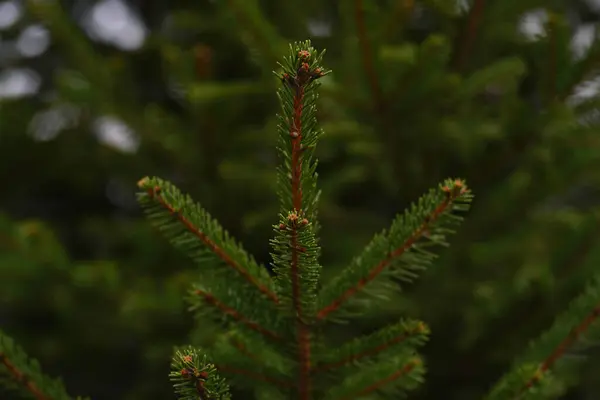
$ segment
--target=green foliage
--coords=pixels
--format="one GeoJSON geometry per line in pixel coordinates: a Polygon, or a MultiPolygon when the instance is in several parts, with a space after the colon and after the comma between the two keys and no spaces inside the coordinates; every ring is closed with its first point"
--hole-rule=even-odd
{"type": "MultiPolygon", "coordinates": [[[[167,177],[205,206],[262,264],[268,264],[268,238],[278,210],[274,161],[277,121],[272,68],[289,41],[310,36],[317,47],[328,47],[327,62],[336,72],[321,81],[318,117],[325,131],[315,155],[319,157],[319,219],[323,286],[339,274],[373,233],[385,227],[395,211],[404,208],[446,176],[464,176],[479,198],[466,223],[418,284],[388,291],[390,299],[359,315],[345,305],[343,312],[355,315],[351,324],[331,328],[334,345],[410,314],[430,324],[434,336],[422,350],[428,369],[427,387],[413,395],[418,399],[472,400],[481,398],[496,375],[524,352],[526,342],[550,324],[596,272],[600,260],[597,189],[599,185],[598,97],[593,90],[598,72],[598,33],[589,49],[575,52],[575,33],[598,23],[598,16],[585,0],[462,1],[396,1],[194,1],[172,0],[138,8],[149,34],[143,47],[131,52],[87,36],[74,16],[91,14],[72,2],[26,1],[27,12],[11,28],[2,30],[1,54],[8,54],[1,76],[22,66],[39,73],[42,84],[38,95],[0,99],[0,176],[4,189],[0,209],[17,219],[7,223],[13,244],[0,239],[0,280],[2,287],[0,323],[50,370],[62,373],[68,385],[99,398],[160,399],[169,397],[170,387],[161,379],[174,342],[202,346],[216,342],[230,358],[237,354],[228,341],[213,337],[214,328],[204,317],[193,324],[183,314],[182,291],[199,278],[196,269],[151,230],[132,205],[134,183],[144,174],[167,177]],[[137,134],[139,149],[129,152],[100,140],[93,133],[97,117],[118,117],[137,134]],[[19,55],[15,40],[35,23],[49,28],[52,45],[40,56],[19,55]],[[526,36],[516,27],[533,11],[547,17],[535,38],[526,36]],[[35,136],[33,127],[52,127],[47,115],[61,116],[55,135],[35,136]],[[26,234],[32,218],[51,225],[39,235],[26,234]],[[81,357],[94,358],[93,364],[81,369],[81,357]],[[117,182],[119,196],[107,198],[117,182]]],[[[566,396],[593,397],[599,389],[600,358],[591,350],[585,368],[560,385],[566,396]]],[[[276,358],[270,367],[285,371],[289,360],[276,358]]],[[[254,394],[274,398],[267,387],[254,394]]]]}
{"type": "MultiPolygon", "coordinates": [[[[201,268],[199,279],[190,296],[193,310],[212,312],[213,320],[224,320],[227,327],[239,329],[233,337],[231,332],[225,334],[230,346],[216,346],[210,351],[216,370],[184,369],[176,390],[202,395],[196,381],[185,378],[205,372],[208,380],[220,369],[225,375],[241,376],[241,383],[256,388],[267,383],[279,387],[280,394],[287,398],[309,399],[313,397],[339,399],[380,394],[395,398],[401,393],[418,387],[424,373],[423,363],[416,353],[416,347],[422,345],[427,329],[421,321],[401,322],[369,335],[354,339],[338,348],[332,348],[326,333],[329,315],[365,287],[375,287],[369,294],[380,302],[386,299],[383,290],[390,287],[393,280],[410,281],[435,257],[428,247],[444,244],[446,236],[461,218],[456,212],[467,210],[471,195],[462,180],[448,180],[424,196],[393,223],[388,233],[379,234],[364,252],[338,278],[321,288],[319,255],[320,249],[314,231],[318,193],[316,186],[316,163],[312,154],[321,131],[316,122],[316,90],[320,79],[328,73],[321,65],[322,58],[308,42],[294,43],[278,77],[283,88],[278,92],[282,109],[279,130],[279,150],[282,163],[278,177],[278,191],[281,201],[279,223],[274,225],[275,237],[272,241],[274,279],[270,278],[206,212],[171,184],[157,178],[144,178],[137,184],[142,189],[139,198],[151,221],[191,257],[196,260],[201,268]],[[239,350],[238,356],[231,356],[231,346],[239,350]],[[248,370],[247,357],[254,362],[248,370]]],[[[188,357],[190,364],[198,355],[188,357]]]]}
{"type": "Polygon", "coordinates": [[[22,348],[15,344],[13,340],[0,331],[0,382],[4,389],[8,390],[12,397],[21,395],[27,399],[29,395],[38,400],[68,400],[73,399],[67,393],[63,385],[62,381],[50,378],[43,374],[38,362],[29,358],[22,348]]]}

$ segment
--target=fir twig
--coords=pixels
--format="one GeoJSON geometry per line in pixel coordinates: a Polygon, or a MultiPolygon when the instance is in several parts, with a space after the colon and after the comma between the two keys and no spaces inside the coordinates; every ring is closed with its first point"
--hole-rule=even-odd
{"type": "Polygon", "coordinates": [[[0,331],[0,378],[4,375],[8,375],[11,381],[17,383],[16,389],[26,392],[37,400],[70,400],[71,398],[67,393],[60,379],[52,379],[44,375],[41,370],[39,363],[35,360],[30,359],[21,347],[16,344],[12,339],[0,331]]]}
{"type": "Polygon", "coordinates": [[[488,396],[487,400],[497,400],[509,398],[520,399],[530,396],[534,398],[541,398],[538,396],[552,390],[553,379],[549,379],[549,372],[557,372],[567,366],[565,356],[568,350],[586,334],[594,338],[600,337],[600,326],[599,322],[600,312],[600,277],[597,277],[591,285],[569,305],[569,309],[557,318],[551,328],[542,334],[536,341],[532,342],[527,352],[515,362],[512,368],[494,387],[488,396]],[[563,363],[559,363],[562,359],[563,363]]]}
{"type": "Polygon", "coordinates": [[[360,338],[356,338],[341,346],[333,352],[325,353],[314,370],[320,372],[350,365],[367,358],[378,356],[389,350],[400,348],[401,351],[409,347],[414,347],[422,345],[425,341],[429,332],[428,328],[422,321],[400,321],[399,323],[385,327],[374,333],[360,338]]]}
{"type": "Polygon", "coordinates": [[[207,360],[207,356],[200,351],[191,347],[180,351],[176,351],[171,364],[172,371],[169,375],[179,399],[180,400],[229,400],[231,397],[229,392],[229,388],[224,379],[218,375],[216,367],[207,360]]]}
{"type": "MultiPolygon", "coordinates": [[[[411,234],[402,240],[399,245],[387,253],[385,257],[373,266],[364,268],[365,259],[372,260],[372,253],[377,253],[385,248],[384,240],[382,235],[376,237],[368,247],[363,256],[355,258],[352,265],[322,290],[322,297],[325,302],[317,314],[318,319],[324,319],[331,313],[339,309],[344,303],[376,278],[395,261],[400,259],[412,250],[416,258],[412,263],[417,265],[430,261],[432,254],[414,247],[419,239],[426,235],[433,240],[434,236],[430,232],[437,224],[443,215],[448,215],[454,206],[458,206],[459,210],[464,208],[461,203],[470,201],[470,195],[463,181],[448,181],[441,191],[446,194],[440,199],[433,193],[429,193],[429,198],[423,201],[416,209],[422,209],[426,203],[430,212],[423,212],[422,219],[411,234]],[[349,287],[340,292],[340,288],[346,285],[350,283],[349,287]],[[434,199],[438,199],[438,203],[432,206],[434,199]],[[351,283],[349,276],[356,280],[351,283]]],[[[393,224],[398,226],[401,231],[405,221],[398,220],[393,224]]],[[[443,245],[443,236],[435,238],[443,245]]],[[[395,231],[394,226],[391,231],[395,231]]]]}
{"type": "Polygon", "coordinates": [[[257,323],[248,319],[248,318],[235,309],[227,305],[220,301],[214,296],[200,289],[196,289],[193,293],[200,297],[208,304],[220,310],[224,314],[229,316],[245,325],[249,328],[264,335],[265,336],[276,340],[280,339],[279,335],[263,327],[257,323]]]}
{"type": "MultiPolygon", "coordinates": [[[[179,209],[175,206],[168,202],[162,194],[164,188],[161,185],[162,181],[145,177],[137,185],[144,190],[149,199],[154,201],[163,209],[176,218],[189,232],[195,236],[220,259],[243,277],[248,282],[255,286],[265,295],[275,303],[279,301],[275,293],[262,283],[242,265],[231,256],[220,246],[181,212],[178,210],[187,204],[180,205],[179,209]]],[[[174,197],[181,197],[180,193],[174,193],[174,197]]],[[[203,219],[211,219],[207,214],[203,219]]],[[[200,208],[198,211],[203,212],[200,208]]]]}

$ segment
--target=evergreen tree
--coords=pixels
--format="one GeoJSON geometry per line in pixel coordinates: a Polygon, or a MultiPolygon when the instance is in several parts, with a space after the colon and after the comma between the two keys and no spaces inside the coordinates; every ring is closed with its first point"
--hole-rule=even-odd
{"type": "MultiPolygon", "coordinates": [[[[266,259],[268,224],[278,208],[271,190],[270,134],[276,122],[265,118],[273,112],[271,69],[287,40],[312,36],[314,44],[330,49],[327,62],[337,72],[321,86],[320,120],[327,133],[319,145],[321,200],[323,281],[336,276],[353,249],[367,241],[365,235],[386,225],[389,217],[447,174],[465,177],[479,197],[463,228],[435,266],[416,286],[336,330],[340,340],[369,332],[401,314],[426,320],[436,336],[425,348],[429,386],[415,396],[438,400],[441,388],[446,399],[478,399],[511,359],[523,355],[524,341],[543,329],[594,273],[600,260],[597,213],[600,154],[597,150],[597,96],[580,96],[581,84],[595,86],[597,43],[574,55],[570,41],[599,18],[587,1],[464,1],[461,7],[445,1],[227,1],[147,1],[139,7],[151,34],[145,47],[135,52],[120,51],[87,38],[69,18],[80,13],[81,2],[27,1],[29,15],[14,31],[39,21],[50,30],[53,45],[43,57],[3,60],[1,69],[24,65],[42,74],[41,97],[0,103],[2,208],[15,216],[34,216],[50,220],[74,260],[89,259],[95,263],[78,264],[77,275],[46,268],[42,260],[30,272],[13,273],[21,265],[6,259],[0,280],[13,293],[3,305],[3,326],[48,364],[72,366],[63,375],[78,385],[85,369],[88,387],[108,398],[159,396],[161,367],[173,341],[180,341],[188,328],[180,312],[179,289],[194,272],[181,273],[185,264],[144,227],[130,205],[109,205],[103,185],[116,179],[129,188],[142,173],[168,177],[200,201],[262,261],[266,259]],[[90,131],[91,119],[107,115],[119,117],[142,136],[138,154],[120,154],[98,145],[90,131]],[[57,111],[71,118],[60,137],[41,144],[24,135],[39,115],[57,111]],[[516,27],[533,16],[546,17],[535,38],[526,38],[516,27]],[[81,367],[80,352],[100,340],[102,350],[88,370],[81,367]],[[89,326],[82,298],[93,302],[94,316],[102,315],[103,336],[89,326]],[[22,334],[49,314],[62,316],[37,329],[44,341],[22,334]],[[119,281],[118,290],[93,278],[98,270],[119,281]],[[78,286],[81,277],[88,277],[87,291],[78,286]]],[[[598,363],[592,348],[587,350],[588,367],[579,374],[575,396],[598,392],[598,363]]],[[[200,322],[189,341],[196,344],[207,327],[200,322]]],[[[4,52],[14,38],[3,31],[1,45],[4,52]]]]}
{"type": "MultiPolygon", "coordinates": [[[[239,385],[253,387],[256,397],[265,399],[286,398],[310,399],[395,398],[423,381],[424,365],[416,350],[427,339],[428,329],[422,321],[404,320],[338,346],[326,336],[328,323],[348,322],[354,315],[364,313],[386,298],[399,282],[410,282],[436,257],[429,248],[446,244],[446,236],[461,218],[456,212],[467,210],[472,195],[463,181],[448,179],[395,219],[389,230],[375,236],[370,244],[342,273],[325,285],[320,284],[319,244],[315,236],[318,230],[315,146],[322,131],[317,127],[316,106],[318,81],[329,73],[321,64],[322,56],[308,42],[294,43],[278,75],[282,85],[279,95],[282,110],[279,128],[279,149],[282,165],[278,172],[280,206],[279,223],[274,225],[272,277],[201,207],[171,184],[158,178],[144,178],[137,184],[142,190],[140,200],[152,222],[178,247],[186,252],[201,267],[189,299],[202,321],[222,321],[229,328],[207,352],[190,347],[177,350],[173,360],[171,377],[177,394],[183,399],[231,399],[229,387],[220,374],[229,376],[239,385]]],[[[556,398],[568,384],[573,365],[566,353],[587,334],[592,339],[600,334],[600,282],[594,282],[546,332],[514,363],[514,367],[491,390],[487,399],[556,398]]],[[[0,357],[3,376],[19,384],[15,387],[39,400],[69,398],[60,382],[48,379],[13,341],[0,332],[0,357]]]]}

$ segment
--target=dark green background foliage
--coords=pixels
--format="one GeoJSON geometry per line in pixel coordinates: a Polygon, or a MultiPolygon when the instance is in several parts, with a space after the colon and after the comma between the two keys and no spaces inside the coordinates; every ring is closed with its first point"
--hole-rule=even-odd
{"type": "MultiPolygon", "coordinates": [[[[22,16],[0,34],[0,183],[0,327],[15,339],[53,375],[62,375],[71,393],[87,394],[96,399],[164,399],[173,397],[168,377],[172,346],[210,341],[213,334],[187,312],[184,296],[194,275],[194,266],[145,222],[135,202],[136,181],[145,174],[165,177],[193,196],[263,263],[269,264],[269,237],[279,209],[275,193],[277,82],[271,73],[290,41],[311,38],[315,47],[328,49],[323,63],[334,72],[323,81],[318,116],[326,133],[318,147],[324,277],[330,278],[398,212],[448,175],[465,177],[476,197],[472,210],[448,249],[418,283],[340,332],[340,339],[372,330],[403,314],[425,320],[433,332],[425,351],[428,381],[413,398],[478,399],[524,348],[582,288],[600,263],[598,220],[600,153],[596,96],[582,93],[593,86],[600,56],[600,43],[574,56],[571,40],[598,20],[593,0],[470,0],[466,12],[446,0],[324,0],[131,1],[129,5],[145,24],[147,36],[142,47],[128,50],[86,35],[82,29],[95,1],[20,1],[22,16]],[[97,139],[98,119],[109,117],[126,123],[140,143],[135,151],[121,150],[97,139]],[[14,44],[31,24],[41,24],[49,33],[50,47],[35,57],[20,56],[14,44]],[[36,72],[40,89],[32,95],[6,96],[6,80],[17,71],[36,72]],[[537,38],[528,38],[517,29],[531,11],[547,16],[537,38]],[[63,119],[47,119],[50,110],[63,119]]],[[[568,398],[592,397],[600,391],[600,353],[592,347],[578,355],[590,358],[568,398]]]]}

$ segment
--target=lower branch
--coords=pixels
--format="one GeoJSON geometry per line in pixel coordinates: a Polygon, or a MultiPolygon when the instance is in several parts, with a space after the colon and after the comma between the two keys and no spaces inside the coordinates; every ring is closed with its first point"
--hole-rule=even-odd
{"type": "Polygon", "coordinates": [[[29,392],[38,400],[52,400],[42,392],[32,380],[31,380],[9,360],[7,356],[1,353],[0,354],[0,362],[6,367],[8,371],[13,377],[15,381],[22,383],[29,392]]]}
{"type": "Polygon", "coordinates": [[[350,397],[345,397],[338,400],[351,400],[359,397],[364,396],[375,391],[385,385],[396,380],[401,377],[412,371],[415,367],[419,365],[420,360],[413,360],[405,365],[399,370],[388,376],[372,384],[366,388],[355,394],[350,397]]]}
{"type": "Polygon", "coordinates": [[[203,298],[205,302],[215,307],[224,313],[231,316],[231,317],[247,326],[247,327],[264,335],[273,339],[280,339],[279,335],[261,326],[257,323],[250,320],[236,310],[228,306],[220,301],[212,295],[201,290],[195,290],[194,293],[199,296],[203,298]]]}
{"type": "Polygon", "coordinates": [[[528,380],[519,392],[520,395],[541,380],[543,373],[551,369],[558,359],[559,359],[564,355],[566,351],[587,329],[594,321],[600,317],[600,305],[598,305],[579,325],[572,329],[570,333],[541,364],[536,374],[528,380]]]}

